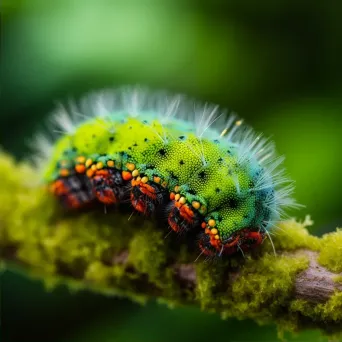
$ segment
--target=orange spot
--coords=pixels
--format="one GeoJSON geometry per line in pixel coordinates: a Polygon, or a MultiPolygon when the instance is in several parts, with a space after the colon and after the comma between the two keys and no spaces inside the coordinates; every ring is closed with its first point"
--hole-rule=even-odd
{"type": "Polygon", "coordinates": [[[211,230],[211,234],[216,235],[218,232],[219,231],[215,228],[214,228],[212,229],[211,230]]]}
{"type": "Polygon", "coordinates": [[[211,219],[208,221],[208,225],[211,227],[215,227],[216,224],[215,220],[211,219]]]}
{"type": "Polygon", "coordinates": [[[88,169],[90,170],[87,170],[86,175],[89,177],[87,178],[91,178],[94,174],[94,171],[92,169],[88,169]]]}
{"type": "Polygon", "coordinates": [[[130,172],[126,171],[122,171],[122,176],[123,180],[128,181],[132,179],[132,174],[130,172]]]}
{"type": "Polygon", "coordinates": [[[160,183],[161,179],[160,177],[155,176],[154,179],[153,179],[155,183],[160,183]]]}
{"type": "Polygon", "coordinates": [[[205,234],[208,234],[209,236],[210,232],[210,229],[206,228],[205,230],[205,234]]]}
{"type": "Polygon", "coordinates": [[[206,222],[203,222],[201,225],[201,226],[204,230],[207,226],[206,222]]]}
{"type": "Polygon", "coordinates": [[[198,201],[193,201],[192,204],[193,208],[197,210],[198,209],[199,209],[201,205],[200,204],[198,201]]]}
{"type": "Polygon", "coordinates": [[[171,192],[170,195],[170,199],[173,200],[175,199],[175,193],[171,192]]]}
{"type": "Polygon", "coordinates": [[[76,172],[80,173],[84,173],[86,170],[86,168],[84,164],[79,164],[75,166],[75,168],[76,172]]]}
{"type": "Polygon", "coordinates": [[[179,202],[177,201],[176,201],[174,205],[179,208],[183,205],[179,202]]]}
{"type": "Polygon", "coordinates": [[[65,177],[69,176],[69,170],[65,169],[61,169],[60,172],[59,172],[62,177],[65,177]]]}
{"type": "Polygon", "coordinates": [[[135,164],[131,163],[127,163],[126,166],[128,170],[133,171],[135,168],[135,164]]]}
{"type": "Polygon", "coordinates": [[[107,166],[110,167],[114,167],[115,164],[114,161],[110,160],[108,161],[107,162],[107,166]]]}

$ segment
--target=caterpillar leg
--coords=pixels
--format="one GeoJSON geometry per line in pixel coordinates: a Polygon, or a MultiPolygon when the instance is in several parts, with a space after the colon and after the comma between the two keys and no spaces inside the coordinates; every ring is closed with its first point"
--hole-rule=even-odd
{"type": "Polygon", "coordinates": [[[129,184],[123,180],[120,170],[114,169],[102,169],[94,172],[91,178],[90,178],[94,193],[97,199],[104,204],[109,205],[124,201],[127,199],[127,195],[129,192],[128,188],[129,184]]]}
{"type": "Polygon", "coordinates": [[[215,238],[216,232],[212,232],[213,229],[205,228],[205,232],[200,234],[198,242],[198,246],[205,256],[213,256],[230,255],[234,254],[240,250],[243,251],[247,251],[252,249],[260,245],[263,241],[265,237],[265,233],[261,231],[257,231],[248,229],[248,228],[240,230],[233,234],[227,239],[223,241],[215,238]]]}
{"type": "Polygon", "coordinates": [[[54,195],[58,197],[64,207],[72,209],[71,208],[77,209],[80,208],[94,200],[95,197],[93,193],[91,184],[86,176],[81,174],[76,174],[68,176],[59,178],[50,185],[50,190],[54,195]]]}
{"type": "Polygon", "coordinates": [[[150,216],[157,211],[158,207],[162,204],[165,203],[168,198],[168,194],[167,190],[163,188],[160,184],[152,181],[148,181],[148,179],[145,175],[144,177],[138,177],[132,180],[131,202],[133,207],[138,211],[142,213],[147,216],[150,216]]]}
{"type": "MultiPolygon", "coordinates": [[[[185,197],[181,197],[178,201],[172,201],[169,206],[168,223],[172,229],[176,232],[185,232],[191,230],[195,226],[199,226],[201,219],[201,215],[195,210],[187,204],[183,203],[182,198],[185,197]]],[[[171,193],[171,198],[173,197],[171,193]]]]}

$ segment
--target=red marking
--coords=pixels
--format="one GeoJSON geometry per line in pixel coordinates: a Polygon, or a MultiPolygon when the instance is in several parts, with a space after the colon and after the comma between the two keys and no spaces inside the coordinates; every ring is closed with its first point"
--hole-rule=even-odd
{"type": "Polygon", "coordinates": [[[110,188],[112,184],[111,176],[108,170],[102,169],[96,171],[94,177],[93,175],[93,180],[96,185],[97,180],[99,182],[102,180],[106,187],[108,186],[108,188],[101,189],[101,190],[97,190],[96,186],[94,189],[94,193],[97,199],[101,202],[107,205],[109,205],[117,203],[118,201],[112,189],[110,188]]]}
{"type": "Polygon", "coordinates": [[[95,173],[95,177],[98,176],[100,176],[107,177],[109,174],[108,170],[102,169],[101,170],[97,170],[95,173]]]}
{"type": "MultiPolygon", "coordinates": [[[[150,185],[146,183],[144,183],[140,181],[132,180],[131,184],[132,184],[133,187],[139,187],[140,192],[148,197],[152,200],[156,200],[157,195],[156,194],[156,189],[154,188],[150,185]]],[[[145,214],[147,208],[146,203],[142,199],[134,197],[133,192],[131,192],[131,202],[134,208],[138,211],[145,214]]]]}
{"type": "Polygon", "coordinates": [[[109,205],[117,203],[118,201],[113,191],[108,189],[107,191],[107,189],[102,191],[95,191],[95,194],[98,200],[103,203],[107,205],[109,205]]]}
{"type": "Polygon", "coordinates": [[[69,192],[67,186],[66,188],[65,183],[64,181],[59,179],[52,183],[50,189],[52,193],[58,196],[65,195],[69,192]]]}
{"type": "Polygon", "coordinates": [[[175,193],[171,192],[170,195],[170,200],[172,200],[172,202],[175,198],[175,193]]]}
{"type": "Polygon", "coordinates": [[[122,171],[122,176],[123,180],[128,181],[132,179],[133,178],[131,172],[126,171],[122,171]]]}
{"type": "Polygon", "coordinates": [[[80,202],[77,198],[77,197],[72,194],[68,194],[70,195],[67,195],[67,197],[66,201],[68,205],[69,208],[77,209],[81,207],[82,207],[83,203],[80,202]]]}
{"type": "Polygon", "coordinates": [[[154,200],[156,199],[156,195],[155,188],[154,188],[150,185],[146,183],[140,182],[140,184],[138,186],[140,187],[140,191],[149,197],[154,200]]]}
{"type": "Polygon", "coordinates": [[[182,205],[180,209],[180,214],[187,222],[192,223],[193,221],[194,216],[194,212],[190,209],[188,205],[182,205]]]}
{"type": "Polygon", "coordinates": [[[180,230],[179,226],[171,219],[173,218],[169,216],[168,219],[168,223],[172,229],[176,232],[179,232],[180,230]]]}
{"type": "Polygon", "coordinates": [[[201,226],[204,230],[207,226],[206,222],[203,222],[201,225],[201,226]]]}
{"type": "Polygon", "coordinates": [[[240,236],[238,234],[233,241],[224,245],[224,248],[229,248],[237,245],[238,241],[240,240],[240,236]]]}
{"type": "Polygon", "coordinates": [[[202,241],[200,240],[198,244],[201,251],[204,255],[208,256],[212,256],[216,254],[214,251],[212,251],[204,246],[202,241]]]}
{"type": "Polygon", "coordinates": [[[145,213],[146,211],[146,204],[141,200],[134,197],[133,193],[131,193],[131,202],[134,208],[138,211],[142,213],[145,213]]]}

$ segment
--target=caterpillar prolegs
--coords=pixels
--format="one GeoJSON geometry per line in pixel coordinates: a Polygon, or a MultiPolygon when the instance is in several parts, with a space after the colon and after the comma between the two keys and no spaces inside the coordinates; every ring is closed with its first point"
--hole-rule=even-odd
{"type": "Polygon", "coordinates": [[[234,254],[238,251],[247,251],[261,244],[276,221],[281,218],[286,208],[297,204],[292,199],[293,183],[288,179],[282,166],[284,157],[277,157],[273,143],[247,126],[233,114],[228,116],[215,105],[194,103],[180,95],[171,96],[160,92],[154,93],[134,87],[95,92],[84,97],[78,104],[70,103],[69,108],[60,107],[53,117],[54,123],[62,134],[54,145],[47,144],[47,138],[39,138],[40,156],[48,160],[44,173],[44,178],[53,194],[68,208],[79,208],[97,201],[109,206],[119,203],[130,203],[134,209],[146,216],[153,216],[158,209],[165,212],[168,225],[176,232],[199,232],[198,247],[206,256],[221,256],[234,254]]]}

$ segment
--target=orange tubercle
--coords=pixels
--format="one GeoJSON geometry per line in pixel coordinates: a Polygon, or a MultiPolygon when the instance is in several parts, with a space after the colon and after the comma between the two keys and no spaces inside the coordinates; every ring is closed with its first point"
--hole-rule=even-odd
{"type": "Polygon", "coordinates": [[[84,173],[86,170],[86,168],[84,164],[79,164],[75,166],[75,171],[78,173],[84,173]]]}
{"type": "Polygon", "coordinates": [[[123,180],[128,181],[132,179],[133,178],[131,173],[127,171],[122,171],[122,176],[123,180]]]}

